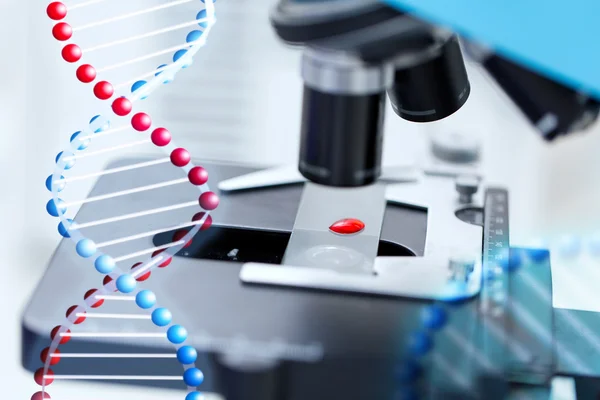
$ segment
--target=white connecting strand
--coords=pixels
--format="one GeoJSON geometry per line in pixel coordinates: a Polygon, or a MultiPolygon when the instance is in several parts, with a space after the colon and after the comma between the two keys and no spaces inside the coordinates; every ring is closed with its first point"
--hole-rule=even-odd
{"type": "Polygon", "coordinates": [[[109,135],[114,133],[121,132],[132,128],[131,127],[130,125],[126,125],[121,127],[108,129],[104,131],[99,132],[86,135],[79,138],[77,138],[81,141],[83,141],[95,138],[109,135]]]}
{"type": "Polygon", "coordinates": [[[164,257],[163,256],[159,256],[155,258],[157,259],[152,260],[151,262],[135,271],[135,272],[131,274],[133,278],[137,278],[140,275],[160,262],[163,261],[164,257]]]}
{"type": "Polygon", "coordinates": [[[138,375],[140,376],[132,375],[44,375],[43,379],[66,380],[120,380],[118,381],[127,380],[166,380],[179,381],[183,379],[182,376],[146,376],[138,375]]]}
{"type": "Polygon", "coordinates": [[[60,161],[68,162],[74,160],[90,157],[102,154],[109,153],[114,151],[133,147],[153,142],[150,139],[140,140],[135,142],[127,143],[120,145],[92,152],[88,152],[81,154],[77,154],[73,156],[63,157],[60,161]]]}
{"type": "Polygon", "coordinates": [[[151,359],[158,358],[177,358],[176,354],[150,353],[138,353],[140,354],[132,353],[52,353],[49,357],[60,358],[147,358],[151,359]]]}
{"type": "Polygon", "coordinates": [[[64,332],[59,334],[60,337],[65,337],[96,338],[165,338],[167,337],[166,333],[143,333],[109,332],[64,332]]]}
{"type": "Polygon", "coordinates": [[[127,260],[148,254],[157,251],[162,250],[182,244],[186,243],[183,239],[179,241],[170,243],[165,245],[159,246],[133,253],[123,256],[115,258],[114,259],[115,262],[118,262],[127,260]]]}
{"type": "Polygon", "coordinates": [[[141,217],[174,210],[198,205],[198,201],[192,201],[183,203],[170,206],[162,207],[123,215],[104,219],[80,224],[74,223],[70,225],[68,229],[71,230],[81,229],[100,225],[110,223],[141,217]]]}
{"type": "Polygon", "coordinates": [[[87,203],[99,201],[109,199],[116,197],[127,195],[155,189],[174,185],[189,182],[188,178],[182,178],[169,181],[145,186],[121,191],[99,196],[91,197],[81,200],[65,203],[64,207],[69,207],[75,205],[79,205],[87,203]]]}
{"type": "Polygon", "coordinates": [[[186,44],[179,45],[162,50],[142,56],[123,62],[106,67],[97,70],[97,74],[104,73],[104,72],[116,69],[132,64],[152,58],[173,52],[190,47],[190,43],[184,43],[186,44]]]}
{"type": "Polygon", "coordinates": [[[96,294],[95,299],[101,300],[105,300],[126,301],[135,301],[137,297],[133,296],[128,296],[108,295],[97,295],[96,294]]]}
{"type": "MultiPolygon", "coordinates": [[[[197,19],[187,22],[174,25],[142,34],[137,35],[122,39],[117,40],[99,45],[82,50],[83,53],[88,54],[91,52],[112,47],[113,46],[119,45],[155,36],[173,31],[194,25],[207,19],[205,18],[201,19],[197,19]]],[[[192,46],[192,43],[188,43],[188,45],[192,46]]]]}
{"type": "MultiPolygon", "coordinates": [[[[156,75],[156,74],[165,70],[173,67],[173,64],[168,65],[162,66],[157,68],[152,71],[148,72],[128,81],[115,85],[114,86],[115,90],[117,90],[123,88],[123,87],[127,87],[139,81],[152,76],[156,75]]],[[[204,30],[201,26],[199,30],[204,31],[204,30]]],[[[190,45],[192,45],[196,42],[191,42],[190,45]]]]}
{"type": "Polygon", "coordinates": [[[68,10],[72,10],[92,5],[102,2],[106,0],[90,0],[85,2],[73,5],[68,6],[68,10]]]}
{"type": "Polygon", "coordinates": [[[106,319],[151,319],[151,315],[131,314],[118,314],[96,313],[76,313],[77,317],[93,318],[106,319]]]}
{"type": "Polygon", "coordinates": [[[149,231],[142,233],[108,241],[95,244],[97,249],[101,248],[143,238],[144,238],[171,231],[186,228],[197,225],[203,224],[205,220],[201,220],[197,221],[193,221],[165,228],[149,231]]]}
{"type": "MultiPolygon", "coordinates": [[[[159,159],[147,162],[142,162],[134,164],[128,166],[112,168],[113,169],[107,169],[94,173],[60,179],[53,181],[53,184],[57,184],[66,183],[83,180],[126,171],[170,162],[170,157],[159,159]]],[[[76,224],[72,224],[70,229],[74,229],[75,227],[80,228],[84,225],[92,226],[93,225],[84,224],[80,225],[76,224]]]]}
{"type": "Polygon", "coordinates": [[[80,31],[94,27],[96,27],[110,23],[134,17],[145,14],[183,4],[193,1],[194,0],[176,0],[168,3],[153,7],[121,15],[103,20],[98,21],[77,27],[73,28],[73,31],[80,31]]]}

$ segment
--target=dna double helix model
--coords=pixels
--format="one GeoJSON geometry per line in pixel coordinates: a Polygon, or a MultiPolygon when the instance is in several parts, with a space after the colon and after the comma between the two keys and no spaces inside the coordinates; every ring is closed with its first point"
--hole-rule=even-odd
{"type": "Polygon", "coordinates": [[[176,74],[191,65],[194,57],[205,44],[210,31],[216,21],[214,0],[146,0],[142,2],[110,0],[73,0],[73,4],[52,1],[45,10],[53,25],[52,35],[60,45],[60,54],[81,84],[90,87],[103,112],[94,115],[80,131],[70,134],[67,148],[56,156],[56,166],[45,182],[51,196],[46,206],[47,212],[57,219],[59,235],[72,241],[73,251],[100,274],[99,285],[81,294],[81,303],[66,307],[65,319],[49,332],[50,344],[40,354],[42,366],[34,373],[34,380],[42,388],[32,395],[31,400],[52,399],[47,389],[54,381],[65,380],[139,381],[144,380],[180,380],[187,388],[186,400],[198,400],[204,398],[198,388],[204,380],[203,374],[195,365],[198,356],[195,348],[185,345],[188,333],[184,327],[175,323],[170,309],[160,307],[154,291],[140,289],[140,283],[149,279],[152,272],[170,265],[175,254],[190,245],[195,233],[210,228],[212,221],[210,212],[218,207],[219,197],[208,186],[208,173],[203,167],[194,165],[188,150],[176,146],[168,129],[155,123],[148,113],[133,109],[158,88],[173,81],[176,74]],[[61,361],[70,358],[90,358],[90,369],[97,358],[141,358],[173,358],[184,367],[180,376],[143,376],[79,375],[69,371],[58,373],[61,361]],[[175,350],[170,354],[102,353],[69,352],[69,342],[81,337],[106,338],[155,338],[169,341],[175,350]],[[173,186],[186,184],[198,188],[199,196],[174,204],[172,198],[160,207],[140,210],[136,197],[160,190],[169,195],[173,186]],[[147,324],[153,332],[76,332],[85,321],[120,318],[147,324]],[[149,146],[161,156],[146,161],[100,169],[91,160],[118,152],[135,150],[141,146],[149,146]],[[143,219],[145,228],[153,215],[193,209],[188,220],[179,224],[123,235],[133,225],[130,221],[143,219]],[[119,190],[79,199],[68,199],[71,188],[79,183],[107,176],[119,190]],[[180,178],[141,185],[127,174],[133,171],[150,180],[157,168],[169,169],[171,175],[178,173],[180,178]],[[172,240],[158,246],[148,246],[148,239],[160,234],[172,234],[172,240]],[[129,307],[130,313],[100,313],[102,306],[109,304],[129,307]],[[91,204],[96,205],[95,211],[80,219],[81,209],[91,204]],[[73,174],[87,165],[91,173],[73,174]],[[115,60],[114,64],[98,67],[107,60],[115,60]],[[97,228],[109,226],[99,236],[97,228]],[[118,253],[125,243],[127,254],[118,253]],[[173,23],[173,15],[183,20],[173,23]],[[114,215],[116,209],[128,212],[114,215]],[[113,79],[123,79],[116,85],[113,79]],[[127,59],[118,60],[124,53],[127,59]]]}

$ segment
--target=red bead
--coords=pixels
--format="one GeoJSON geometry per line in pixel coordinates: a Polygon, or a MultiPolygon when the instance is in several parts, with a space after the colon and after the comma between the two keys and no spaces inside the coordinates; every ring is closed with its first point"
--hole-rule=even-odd
{"type": "MultiPolygon", "coordinates": [[[[84,296],[84,300],[87,300],[98,292],[98,290],[96,289],[90,289],[90,290],[86,292],[84,296]]],[[[104,299],[101,299],[92,304],[88,303],[86,304],[90,304],[90,307],[95,308],[97,308],[103,305],[104,303],[104,299]]],[[[92,297],[92,301],[94,300],[92,297]]]]}
{"type": "Polygon", "coordinates": [[[112,105],[112,109],[115,114],[119,116],[124,116],[128,115],[131,111],[133,106],[131,102],[131,101],[124,97],[116,98],[112,105]]]}
{"type": "MultiPolygon", "coordinates": [[[[204,222],[201,227],[200,230],[207,230],[212,224],[212,218],[209,214],[204,221],[204,222]]],[[[199,221],[203,218],[206,213],[204,212],[199,212],[194,215],[192,219],[193,222],[199,221]]]]}
{"type": "Polygon", "coordinates": [[[95,96],[99,99],[104,100],[110,99],[113,95],[114,94],[114,90],[113,85],[106,81],[99,81],[94,87],[94,92],[95,96]]]}
{"type": "Polygon", "coordinates": [[[34,379],[37,384],[41,386],[44,384],[46,386],[50,385],[53,381],[54,380],[53,378],[54,374],[52,370],[48,369],[46,372],[46,378],[44,381],[44,368],[40,368],[34,372],[34,379]]]}
{"type": "MultiPolygon", "coordinates": [[[[175,232],[173,236],[173,242],[176,242],[181,240],[187,235],[188,231],[186,230],[179,230],[175,232]]],[[[183,248],[187,248],[188,247],[192,244],[192,240],[190,239],[183,247],[183,248]]]]}
{"type": "Polygon", "coordinates": [[[188,178],[191,183],[195,185],[201,185],[205,184],[208,180],[208,172],[203,168],[199,166],[196,166],[191,169],[188,174],[188,178]]]}
{"type": "Polygon", "coordinates": [[[60,41],[65,41],[71,38],[73,32],[72,28],[69,24],[62,22],[60,22],[55,25],[52,30],[52,35],[53,33],[54,38],[60,41]]]}
{"type": "MultiPolygon", "coordinates": [[[[148,271],[142,275],[135,278],[137,281],[141,282],[145,281],[150,277],[151,273],[151,271],[148,271]]],[[[133,270],[144,263],[140,262],[138,262],[131,267],[131,270],[133,270]]]]}
{"type": "Polygon", "coordinates": [[[328,228],[333,232],[342,235],[348,235],[355,234],[361,232],[365,227],[365,223],[357,219],[351,218],[347,218],[335,222],[328,228]]]}
{"type": "MultiPolygon", "coordinates": [[[[61,333],[70,333],[72,332],[68,329],[62,329],[63,327],[61,326],[57,326],[51,330],[51,339],[54,340],[61,333]]],[[[61,336],[60,339],[59,344],[64,344],[68,342],[71,338],[70,336],[61,336]]]]}
{"type": "Polygon", "coordinates": [[[41,392],[36,392],[36,393],[32,395],[31,400],[40,400],[51,399],[50,395],[44,391],[44,392],[39,391],[41,392]]]}
{"type": "Polygon", "coordinates": [[[151,139],[154,145],[161,147],[165,146],[169,144],[171,140],[171,135],[169,131],[167,129],[163,128],[158,128],[153,131],[151,135],[151,139]]]}
{"type": "Polygon", "coordinates": [[[191,159],[190,155],[188,151],[182,148],[177,148],[171,152],[170,158],[172,163],[176,166],[179,167],[183,167],[189,163],[191,159]]]}
{"type": "Polygon", "coordinates": [[[103,280],[103,286],[104,286],[108,289],[106,290],[111,290],[111,289],[115,292],[119,291],[118,290],[116,287],[116,282],[115,280],[117,276],[106,275],[104,279],[103,280]]]}
{"type": "Polygon", "coordinates": [[[63,3],[59,2],[53,2],[47,6],[47,14],[51,19],[56,20],[60,20],[66,17],[67,13],[67,9],[65,5],[63,3]]]}
{"type": "Polygon", "coordinates": [[[79,81],[83,83],[89,83],[95,80],[96,76],[96,71],[94,67],[88,64],[84,64],[80,66],[79,66],[76,72],[76,75],[79,81]]]}
{"type": "Polygon", "coordinates": [[[85,314],[85,311],[80,307],[76,305],[73,305],[67,310],[66,315],[67,319],[68,319],[74,324],[80,324],[86,320],[85,316],[81,316],[77,317],[76,314],[81,314],[79,313],[85,314]],[[72,313],[74,315],[71,317],[72,313]]]}
{"type": "MultiPolygon", "coordinates": [[[[170,257],[158,266],[160,268],[164,268],[171,264],[172,258],[173,257],[170,257]]],[[[165,251],[163,250],[158,250],[152,253],[152,257],[154,257],[163,252],[165,251]]]]}
{"type": "Polygon", "coordinates": [[[70,63],[72,63],[76,62],[80,60],[82,56],[82,51],[80,47],[75,44],[67,44],[62,50],[62,56],[64,60],[70,63]]]}
{"type": "MultiPolygon", "coordinates": [[[[54,353],[54,357],[50,357],[49,360],[49,365],[57,365],[60,360],[60,356],[59,358],[60,353],[59,349],[55,349],[53,353],[54,353]]],[[[41,351],[40,357],[41,361],[45,364],[48,360],[50,349],[49,347],[48,347],[41,351]]]]}
{"type": "Polygon", "coordinates": [[[219,197],[213,192],[208,191],[210,192],[204,192],[199,198],[199,203],[202,208],[206,210],[212,210],[216,209],[219,203],[219,197]]]}
{"type": "Polygon", "coordinates": [[[148,130],[152,124],[152,122],[151,118],[148,114],[144,113],[138,113],[133,116],[131,121],[132,127],[136,130],[141,132],[144,131],[148,130]]]}

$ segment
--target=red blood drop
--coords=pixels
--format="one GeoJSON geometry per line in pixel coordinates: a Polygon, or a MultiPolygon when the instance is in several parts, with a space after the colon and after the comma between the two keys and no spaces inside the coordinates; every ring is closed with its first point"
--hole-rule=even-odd
{"type": "Polygon", "coordinates": [[[32,395],[31,400],[40,400],[51,399],[50,395],[44,391],[44,392],[39,391],[41,392],[36,392],[36,393],[32,395]]]}
{"type": "Polygon", "coordinates": [[[110,99],[113,95],[114,94],[114,90],[113,85],[106,81],[99,81],[94,87],[94,92],[95,96],[99,99],[104,100],[110,99]]]}
{"type": "Polygon", "coordinates": [[[152,124],[152,122],[151,118],[148,114],[144,113],[138,113],[133,116],[131,121],[132,127],[136,130],[141,132],[144,131],[148,130],[152,124]]]}
{"type": "MultiPolygon", "coordinates": [[[[160,268],[164,268],[171,264],[172,258],[173,257],[170,257],[158,266],[160,268]]],[[[154,257],[163,252],[165,251],[163,250],[158,250],[152,253],[152,257],[154,257]]]]}
{"type": "Polygon", "coordinates": [[[361,221],[357,219],[351,218],[347,218],[335,222],[328,228],[333,232],[342,235],[347,235],[356,234],[360,232],[365,228],[365,224],[361,221]]]}
{"type": "MultiPolygon", "coordinates": [[[[84,300],[86,300],[99,291],[96,289],[90,289],[90,290],[86,292],[84,296],[84,300]]],[[[101,299],[96,302],[90,305],[93,308],[97,308],[103,305],[104,303],[104,299],[101,299]]]]}
{"type": "MultiPolygon", "coordinates": [[[[179,230],[175,232],[173,236],[173,242],[176,242],[181,240],[187,235],[188,231],[186,230],[179,230]]],[[[183,248],[187,248],[188,247],[192,244],[192,240],[190,239],[183,247],[183,248]]]]}
{"type": "Polygon", "coordinates": [[[219,198],[214,192],[208,191],[210,192],[203,192],[199,198],[199,203],[202,208],[206,210],[212,210],[216,209],[219,203],[219,198]]]}
{"type": "Polygon", "coordinates": [[[56,20],[60,20],[66,17],[67,13],[67,9],[65,5],[63,3],[59,2],[53,2],[48,5],[47,10],[47,14],[51,19],[56,20]]]}
{"type": "MultiPolygon", "coordinates": [[[[68,329],[65,330],[60,328],[62,328],[62,326],[57,326],[51,330],[51,339],[54,340],[61,333],[70,333],[72,332],[68,329]]],[[[60,339],[59,344],[64,344],[68,342],[71,338],[70,336],[61,336],[60,339]]]]}
{"type": "Polygon", "coordinates": [[[44,384],[47,386],[51,384],[52,383],[54,379],[53,378],[54,374],[52,370],[48,369],[46,372],[46,378],[44,381],[44,368],[40,368],[34,372],[34,379],[37,384],[41,386],[44,384]]]}
{"type": "Polygon", "coordinates": [[[76,62],[80,60],[82,56],[82,51],[80,47],[75,44],[67,44],[62,50],[62,56],[64,60],[70,63],[72,63],[76,62]]]}
{"type": "Polygon", "coordinates": [[[158,128],[153,131],[151,135],[151,139],[154,145],[161,147],[165,146],[169,144],[171,140],[171,135],[169,131],[167,129],[163,128],[158,128]]]}
{"type": "MultiPolygon", "coordinates": [[[[209,215],[207,216],[200,229],[201,231],[209,229],[212,224],[212,217],[209,215]]],[[[204,212],[201,212],[197,213],[193,216],[192,221],[199,221],[203,218],[206,213],[204,212]]]]}
{"type": "Polygon", "coordinates": [[[52,32],[54,38],[60,41],[65,41],[71,38],[73,32],[72,28],[69,24],[62,22],[60,22],[53,27],[52,32]]]}
{"type": "Polygon", "coordinates": [[[76,75],[79,81],[83,83],[89,83],[95,80],[96,76],[96,71],[94,67],[88,64],[84,64],[80,66],[79,66],[76,72],[76,75]]]}
{"type": "MultiPolygon", "coordinates": [[[[142,275],[135,278],[137,281],[141,282],[145,281],[150,277],[151,273],[151,271],[148,271],[142,275]]],[[[131,267],[131,270],[133,270],[144,263],[140,262],[138,262],[131,267]]]]}
{"type": "Polygon", "coordinates": [[[189,163],[191,159],[190,155],[188,151],[182,148],[177,148],[171,152],[170,158],[173,165],[180,167],[183,167],[189,163]]]}
{"type": "MultiPolygon", "coordinates": [[[[61,354],[60,353],[59,349],[55,349],[53,353],[54,353],[55,357],[50,357],[49,365],[56,365],[60,361],[60,357],[57,357],[61,354]]],[[[45,364],[47,361],[49,356],[50,348],[48,347],[41,351],[40,357],[41,361],[45,364]]]]}
{"type": "Polygon", "coordinates": [[[191,183],[195,185],[201,185],[205,184],[208,180],[208,172],[203,168],[199,166],[196,166],[191,169],[188,174],[188,178],[191,183]]]}
{"type": "Polygon", "coordinates": [[[112,109],[115,114],[119,116],[124,116],[128,115],[131,111],[133,106],[131,102],[131,101],[124,97],[120,97],[114,101],[112,105],[112,109]]]}
{"type": "MultiPolygon", "coordinates": [[[[74,319],[69,316],[73,313],[77,314],[81,313],[85,314],[86,313],[82,310],[77,311],[78,307],[77,305],[73,305],[68,309],[66,313],[66,317],[70,320],[74,319]]],[[[76,315],[72,316],[76,319],[72,320],[73,324],[79,324],[85,321],[85,316],[81,316],[77,317],[76,315]]]]}

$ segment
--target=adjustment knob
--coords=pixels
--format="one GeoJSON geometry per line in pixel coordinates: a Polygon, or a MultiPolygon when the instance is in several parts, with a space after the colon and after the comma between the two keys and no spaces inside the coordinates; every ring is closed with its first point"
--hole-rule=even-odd
{"type": "Polygon", "coordinates": [[[461,204],[468,204],[472,203],[472,198],[474,194],[478,191],[480,181],[478,176],[472,175],[462,175],[457,177],[455,181],[455,185],[456,189],[459,194],[459,200],[461,204]]]}

